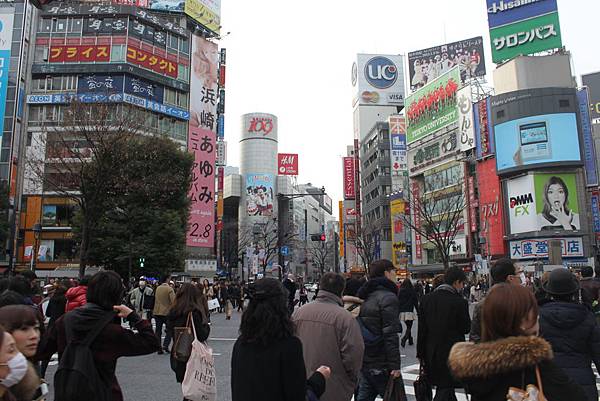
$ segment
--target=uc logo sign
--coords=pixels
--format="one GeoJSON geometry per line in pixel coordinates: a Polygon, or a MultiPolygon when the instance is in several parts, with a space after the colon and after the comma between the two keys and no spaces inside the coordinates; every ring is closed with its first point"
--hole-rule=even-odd
{"type": "Polygon", "coordinates": [[[373,58],[368,61],[365,67],[365,76],[369,84],[378,89],[386,89],[394,85],[398,77],[398,70],[395,64],[389,59],[385,57],[379,56],[373,58]]]}

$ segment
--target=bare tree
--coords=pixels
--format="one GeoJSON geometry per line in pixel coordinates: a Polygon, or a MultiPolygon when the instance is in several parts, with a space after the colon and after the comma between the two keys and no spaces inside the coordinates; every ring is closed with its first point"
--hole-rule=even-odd
{"type": "Polygon", "coordinates": [[[404,215],[402,218],[405,224],[417,233],[423,237],[423,239],[434,244],[434,245],[446,270],[449,266],[450,258],[450,249],[457,234],[464,229],[464,215],[467,204],[466,198],[462,188],[457,191],[439,191],[434,194],[428,194],[424,195],[420,194],[416,191],[411,192],[408,202],[411,215],[404,215]]]}
{"type": "Polygon", "coordinates": [[[48,192],[71,199],[78,206],[80,217],[79,274],[82,278],[88,263],[88,251],[93,233],[103,212],[106,201],[117,186],[119,178],[114,175],[115,167],[123,164],[123,144],[141,132],[142,119],[138,109],[123,105],[82,103],[74,99],[64,110],[64,115],[58,116],[56,125],[45,125],[41,133],[32,139],[32,145],[28,148],[26,165],[28,172],[29,185],[41,190],[41,194],[48,192]]]}
{"type": "Polygon", "coordinates": [[[355,234],[355,244],[357,251],[359,257],[367,274],[369,273],[369,267],[375,259],[376,241],[376,236],[380,228],[369,222],[366,222],[360,225],[360,229],[355,234]]]}
{"type": "Polygon", "coordinates": [[[330,253],[330,249],[325,242],[321,241],[317,242],[313,241],[309,250],[309,253],[312,260],[313,265],[317,267],[321,277],[325,272],[327,265],[328,257],[330,253]]]}

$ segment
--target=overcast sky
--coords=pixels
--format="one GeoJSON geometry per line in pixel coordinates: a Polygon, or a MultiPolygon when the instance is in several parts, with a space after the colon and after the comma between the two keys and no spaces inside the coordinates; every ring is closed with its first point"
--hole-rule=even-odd
{"type": "MultiPolygon", "coordinates": [[[[416,50],[481,35],[484,39],[489,81],[492,69],[485,0],[450,1],[446,0],[311,0],[297,1],[267,0],[222,0],[222,40],[219,46],[227,48],[226,115],[225,138],[228,143],[228,165],[239,166],[239,144],[242,114],[250,112],[265,112],[277,115],[279,120],[279,152],[299,153],[300,183],[310,182],[319,187],[324,185],[335,206],[342,195],[342,173],[341,158],[353,140],[351,68],[357,53],[404,54],[416,50]]],[[[563,43],[573,56],[574,74],[579,78],[581,74],[600,70],[600,51],[596,37],[597,26],[600,22],[600,0],[558,0],[563,43]]]]}

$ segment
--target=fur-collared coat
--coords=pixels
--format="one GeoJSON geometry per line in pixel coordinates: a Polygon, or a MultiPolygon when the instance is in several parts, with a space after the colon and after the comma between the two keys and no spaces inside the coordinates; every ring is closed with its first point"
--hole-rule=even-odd
{"type": "Polygon", "coordinates": [[[550,344],[540,337],[521,337],[510,337],[494,341],[475,344],[466,342],[455,344],[451,351],[448,362],[451,371],[455,378],[464,384],[466,389],[472,396],[472,401],[505,401],[509,387],[525,389],[529,383],[538,386],[535,371],[536,364],[539,368],[544,395],[548,401],[588,401],[584,390],[576,384],[559,368],[553,363],[553,353],[550,344]]]}

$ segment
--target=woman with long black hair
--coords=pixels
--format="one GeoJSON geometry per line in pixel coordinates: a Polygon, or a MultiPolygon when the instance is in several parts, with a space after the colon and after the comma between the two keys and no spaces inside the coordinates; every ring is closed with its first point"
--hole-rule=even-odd
{"type": "Polygon", "coordinates": [[[406,326],[406,331],[401,341],[402,347],[405,347],[406,342],[408,341],[409,345],[413,346],[412,327],[415,317],[415,311],[418,310],[418,297],[410,278],[406,278],[402,283],[398,293],[400,316],[400,320],[404,322],[406,326]]]}

